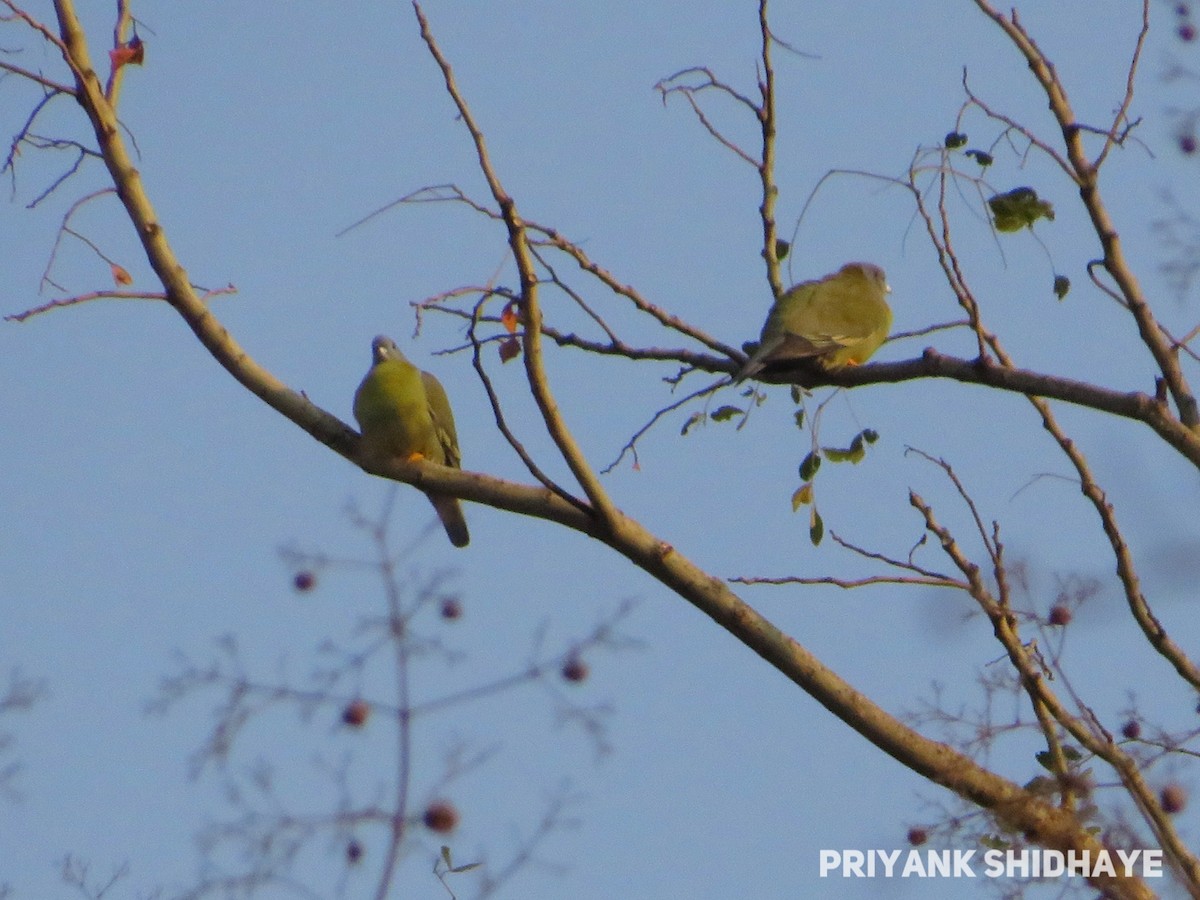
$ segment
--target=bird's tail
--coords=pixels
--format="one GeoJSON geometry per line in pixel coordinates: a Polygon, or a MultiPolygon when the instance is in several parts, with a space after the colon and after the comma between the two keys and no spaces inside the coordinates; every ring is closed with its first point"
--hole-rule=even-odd
{"type": "Polygon", "coordinates": [[[763,369],[766,361],[752,358],[731,378],[731,384],[735,386],[740,384],[748,378],[756,374],[763,369]]]}
{"type": "Polygon", "coordinates": [[[470,536],[461,503],[457,498],[440,495],[428,494],[429,499],[434,507],[451,543],[456,547],[464,547],[469,544],[470,536]]]}

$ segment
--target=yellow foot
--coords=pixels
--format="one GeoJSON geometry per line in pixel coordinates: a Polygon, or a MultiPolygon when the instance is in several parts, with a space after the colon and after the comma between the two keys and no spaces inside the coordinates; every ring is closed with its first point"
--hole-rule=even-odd
{"type": "Polygon", "coordinates": [[[407,460],[410,462],[414,462],[419,461],[425,459],[425,455],[419,451],[414,451],[408,455],[407,460]]]}

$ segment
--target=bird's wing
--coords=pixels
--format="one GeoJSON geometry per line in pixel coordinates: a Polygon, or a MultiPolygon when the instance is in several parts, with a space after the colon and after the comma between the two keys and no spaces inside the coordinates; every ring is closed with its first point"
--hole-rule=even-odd
{"type": "Polygon", "coordinates": [[[887,308],[874,301],[872,286],[863,283],[862,279],[840,273],[822,280],[807,307],[803,335],[815,344],[830,350],[855,346],[871,339],[877,331],[879,314],[887,308]]]}
{"type": "Polygon", "coordinates": [[[447,393],[436,377],[428,372],[422,371],[421,376],[427,399],[428,408],[437,441],[444,455],[443,464],[456,468],[460,467],[461,461],[457,435],[452,411],[447,393]]]}

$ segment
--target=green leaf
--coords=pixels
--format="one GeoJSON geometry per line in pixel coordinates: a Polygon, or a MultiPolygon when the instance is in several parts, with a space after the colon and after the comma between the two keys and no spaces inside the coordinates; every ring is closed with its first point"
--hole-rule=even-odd
{"type": "MultiPolygon", "coordinates": [[[[829,459],[832,463],[839,463],[848,461],[853,462],[859,461],[855,457],[855,451],[851,448],[844,448],[822,447],[822,451],[829,459]]],[[[860,450],[857,458],[861,458],[862,454],[860,450]]]]}
{"type": "Polygon", "coordinates": [[[800,506],[811,503],[813,498],[813,487],[811,482],[807,482],[799,487],[793,494],[791,498],[792,509],[793,513],[797,511],[800,506]]]}
{"type": "Polygon", "coordinates": [[[833,462],[837,463],[844,462],[859,463],[865,456],[864,435],[861,433],[852,440],[850,447],[844,449],[827,447],[822,447],[822,452],[833,462]]]}
{"type": "Polygon", "coordinates": [[[803,430],[805,417],[805,409],[797,409],[794,414],[794,418],[796,426],[799,430],[803,430]]]}
{"type": "Polygon", "coordinates": [[[804,481],[810,481],[819,469],[821,462],[821,456],[815,452],[810,452],[802,461],[799,467],[799,476],[804,481]]]}
{"type": "Polygon", "coordinates": [[[702,412],[695,412],[687,419],[681,429],[680,436],[686,436],[691,429],[696,425],[704,421],[705,417],[702,412]]]}
{"type": "Polygon", "coordinates": [[[984,151],[973,149],[965,150],[965,155],[975,160],[981,168],[986,168],[992,165],[994,161],[992,155],[984,151]]]}
{"type": "Polygon", "coordinates": [[[446,845],[441,845],[441,856],[448,868],[452,868],[451,852],[450,848],[446,845]]]}
{"type": "Polygon", "coordinates": [[[818,546],[822,541],[824,534],[824,527],[822,519],[814,504],[810,512],[810,527],[809,532],[811,541],[814,546],[818,546]]]}
{"type": "Polygon", "coordinates": [[[879,438],[878,433],[871,429],[864,429],[853,438],[848,448],[821,447],[821,452],[832,462],[850,462],[856,464],[865,457],[866,444],[874,444],[879,438]]]}
{"type": "Polygon", "coordinates": [[[1031,227],[1041,217],[1052,221],[1055,217],[1052,205],[1048,202],[1040,199],[1032,187],[1019,187],[1005,193],[993,195],[987,202],[992,212],[994,227],[1001,232],[1016,232],[1025,227],[1031,227]]]}
{"type": "Polygon", "coordinates": [[[742,414],[743,410],[738,407],[730,405],[724,405],[719,408],[710,414],[710,418],[716,422],[724,422],[742,414]]]}
{"type": "Polygon", "coordinates": [[[780,261],[784,260],[787,256],[790,250],[790,244],[787,240],[777,239],[775,245],[776,255],[776,259],[780,261]]]}
{"type": "Polygon", "coordinates": [[[952,131],[947,133],[944,139],[944,146],[949,150],[957,149],[965,145],[968,139],[966,134],[960,133],[956,131],[952,131]]]}
{"type": "Polygon", "coordinates": [[[1063,300],[1069,292],[1070,288],[1070,280],[1066,276],[1060,275],[1056,275],[1053,284],[1053,290],[1059,301],[1063,300]]]}
{"type": "Polygon", "coordinates": [[[478,863],[467,864],[450,869],[450,872],[456,874],[470,871],[481,866],[482,862],[476,862],[478,863]]]}
{"type": "Polygon", "coordinates": [[[790,388],[790,393],[792,402],[797,405],[801,404],[803,397],[802,389],[797,385],[792,384],[790,388]]]}

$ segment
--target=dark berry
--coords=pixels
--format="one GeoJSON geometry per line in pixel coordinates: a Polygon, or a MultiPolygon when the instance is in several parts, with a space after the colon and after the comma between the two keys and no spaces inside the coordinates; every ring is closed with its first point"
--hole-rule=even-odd
{"type": "Polygon", "coordinates": [[[589,670],[586,664],[582,660],[577,657],[572,657],[564,663],[561,671],[562,677],[569,682],[578,683],[586,680],[589,670]]]}
{"type": "Polygon", "coordinates": [[[445,801],[434,801],[425,810],[422,817],[423,824],[432,831],[441,834],[447,834],[454,830],[459,820],[459,814],[453,805],[445,801]]]}
{"type": "Polygon", "coordinates": [[[1183,787],[1176,783],[1170,783],[1160,791],[1160,802],[1164,811],[1170,814],[1176,814],[1182,811],[1187,803],[1187,795],[1183,787]]]}
{"type": "Polygon", "coordinates": [[[342,713],[342,719],[343,723],[351,727],[358,728],[363,726],[366,722],[370,713],[370,708],[368,703],[361,699],[355,699],[346,705],[342,713]]]}

